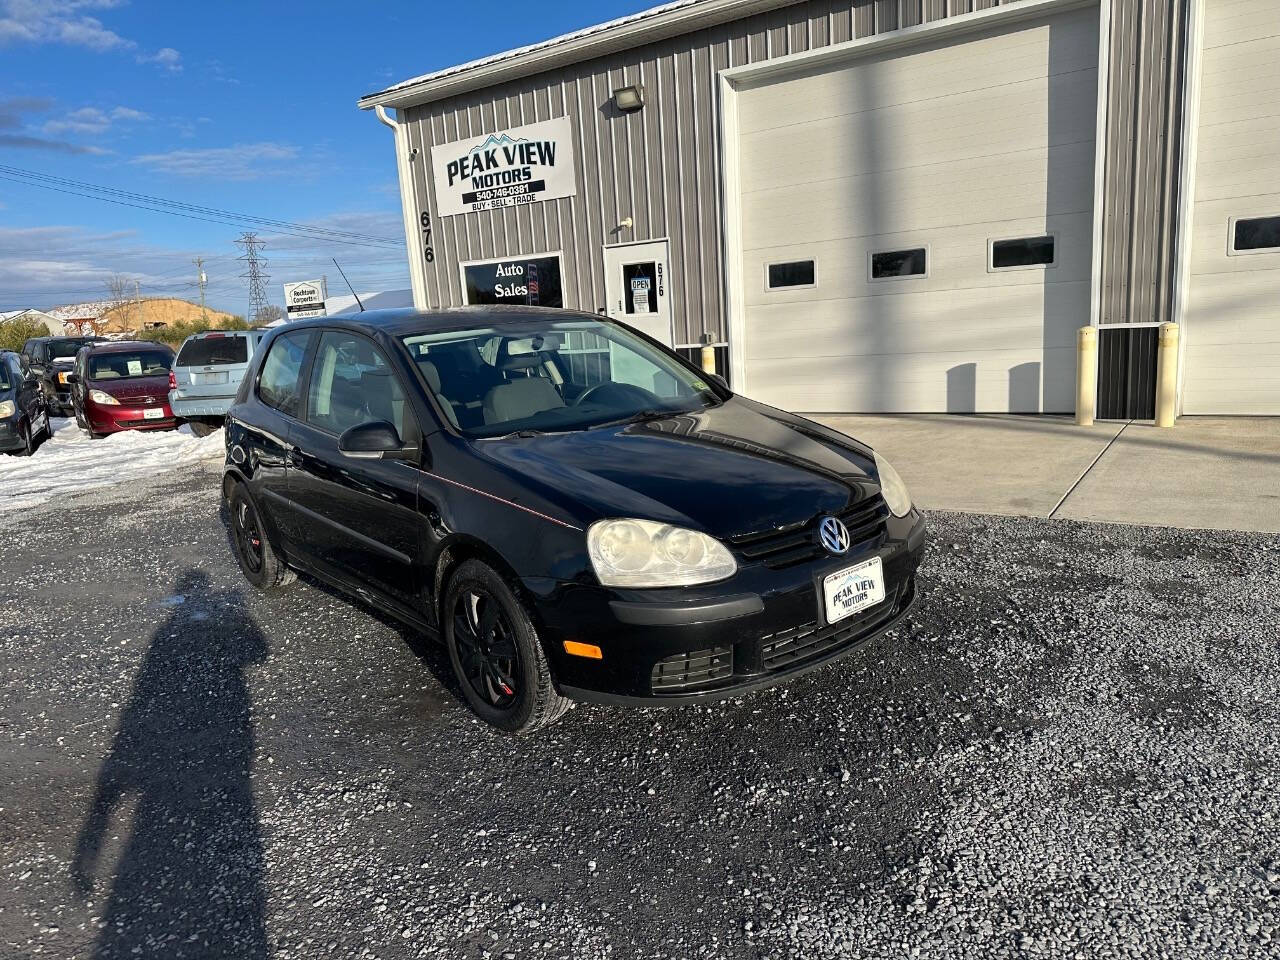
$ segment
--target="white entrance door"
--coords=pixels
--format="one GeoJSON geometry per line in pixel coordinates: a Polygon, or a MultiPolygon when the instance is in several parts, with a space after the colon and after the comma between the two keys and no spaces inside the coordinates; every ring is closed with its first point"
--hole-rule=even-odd
{"type": "Polygon", "coordinates": [[[607,311],[609,317],[626,323],[669,346],[673,344],[669,281],[669,242],[665,239],[604,247],[607,311]]]}

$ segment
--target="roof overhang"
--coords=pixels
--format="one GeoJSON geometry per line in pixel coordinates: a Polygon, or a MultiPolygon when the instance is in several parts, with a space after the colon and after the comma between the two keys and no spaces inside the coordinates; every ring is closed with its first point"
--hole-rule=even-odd
{"type": "Polygon", "coordinates": [[[639,13],[527,46],[413,78],[360,98],[357,105],[363,110],[380,106],[401,109],[444,99],[478,89],[593,59],[797,3],[803,0],[677,0],[639,13]]]}

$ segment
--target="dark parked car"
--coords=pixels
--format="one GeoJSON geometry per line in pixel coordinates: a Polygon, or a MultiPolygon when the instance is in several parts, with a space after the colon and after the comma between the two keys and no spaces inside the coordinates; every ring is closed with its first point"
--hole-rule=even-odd
{"type": "Polygon", "coordinates": [[[21,354],[0,350],[0,451],[28,457],[35,451],[41,437],[51,437],[47,404],[38,377],[21,354]]]}
{"type": "Polygon", "coordinates": [[[141,341],[100,342],[83,348],[77,355],[74,369],[70,377],[75,418],[79,426],[95,438],[127,430],[171,429],[178,424],[168,404],[169,376],[174,357],[173,351],[163,344],[141,341]]]}
{"type": "Polygon", "coordinates": [[[23,346],[23,353],[32,369],[39,377],[51,414],[68,417],[72,412],[71,386],[69,380],[76,354],[82,347],[95,343],[106,342],[105,338],[90,336],[79,336],[63,337],[49,336],[30,339],[23,346]]]}
{"type": "Polygon", "coordinates": [[[571,699],[650,706],[724,697],[773,684],[829,662],[900,621],[915,600],[915,574],[925,543],[925,525],[894,470],[869,448],[829,428],[736,395],[646,336],[598,316],[558,310],[487,307],[438,312],[386,311],[289,324],[264,340],[227,418],[226,496],[236,557],[251,584],[278,589],[300,569],[444,640],[467,701],[480,717],[507,731],[527,731],[558,718],[571,699]]]}

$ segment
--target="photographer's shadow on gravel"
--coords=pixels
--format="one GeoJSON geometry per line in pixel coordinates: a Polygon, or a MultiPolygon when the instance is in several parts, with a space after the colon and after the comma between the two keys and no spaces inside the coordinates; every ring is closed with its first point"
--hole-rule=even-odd
{"type": "Polygon", "coordinates": [[[179,577],[170,600],[174,610],[155,631],[121,718],[111,749],[100,770],[95,793],[79,835],[71,868],[72,879],[102,919],[94,958],[150,956],[260,959],[269,955],[265,924],[264,858],[250,776],[255,744],[245,669],[267,657],[267,642],[249,615],[239,591],[215,589],[204,574],[190,569],[179,577]],[[122,846],[113,868],[106,848],[117,835],[122,846]]]}

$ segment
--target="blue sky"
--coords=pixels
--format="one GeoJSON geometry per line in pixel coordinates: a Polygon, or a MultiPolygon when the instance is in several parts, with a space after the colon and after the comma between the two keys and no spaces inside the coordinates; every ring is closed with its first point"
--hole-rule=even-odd
{"type": "MultiPolygon", "coordinates": [[[[401,240],[402,234],[391,133],[354,105],[358,96],[412,76],[651,7],[646,0],[453,3],[184,3],[165,0],[0,0],[0,165],[224,210],[401,240]]],[[[232,241],[244,228],[189,220],[39,188],[0,168],[0,310],[103,298],[112,273],[137,279],[144,295],[195,296],[193,256],[205,257],[211,305],[238,313],[247,309],[247,290],[232,241]]],[[[271,234],[265,230],[272,302],[282,302],[281,282],[329,274],[331,291],[341,283],[328,258],[336,255],[359,291],[408,287],[403,247],[336,244],[271,234]]]]}

